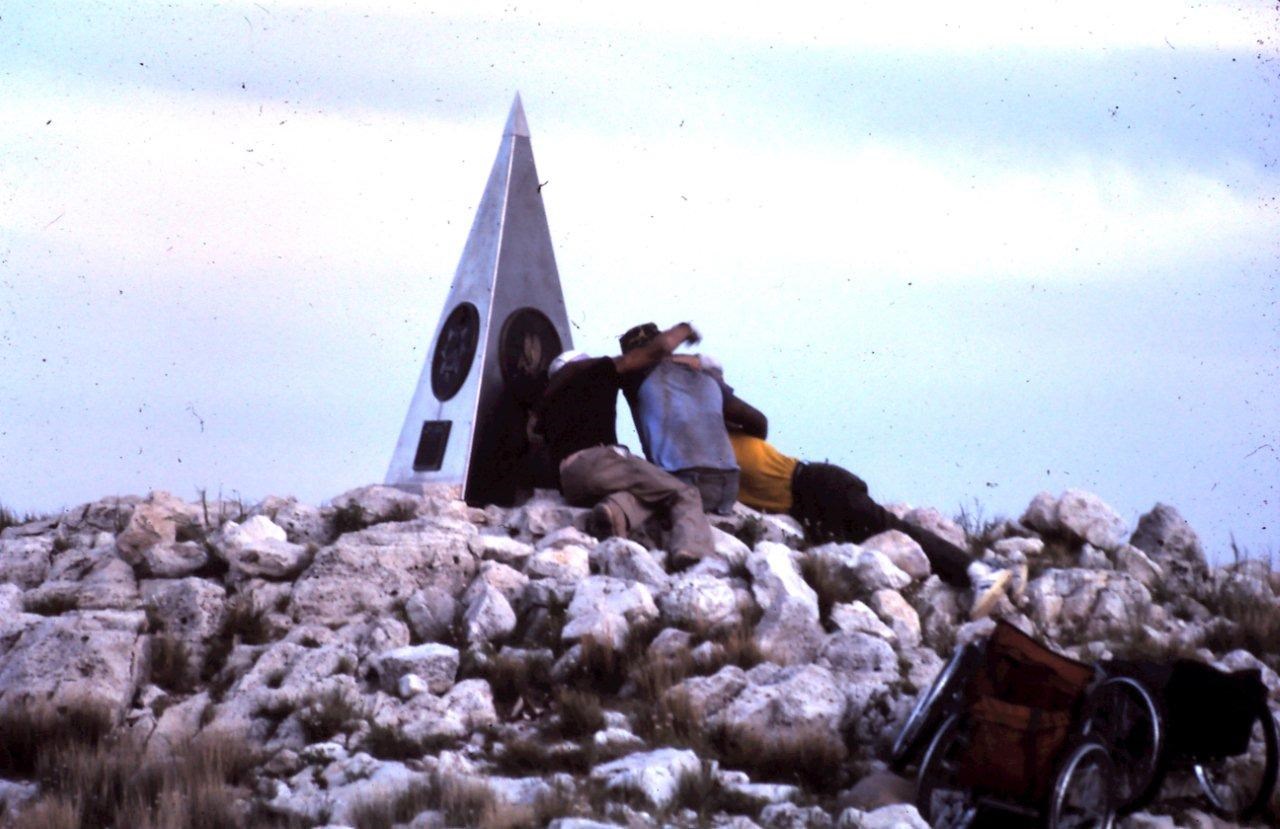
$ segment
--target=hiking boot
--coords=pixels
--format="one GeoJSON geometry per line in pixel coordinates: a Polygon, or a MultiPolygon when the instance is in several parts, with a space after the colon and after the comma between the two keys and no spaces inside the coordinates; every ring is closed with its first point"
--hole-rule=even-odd
{"type": "Polygon", "coordinates": [[[971,586],[973,594],[973,601],[970,611],[970,620],[978,620],[989,615],[997,602],[1005,593],[1014,575],[1009,569],[998,569],[984,568],[981,572],[971,574],[971,586]]]}
{"type": "Polygon", "coordinates": [[[628,533],[627,520],[621,509],[615,505],[607,502],[600,502],[593,507],[590,522],[590,531],[592,535],[601,540],[611,537],[619,537],[626,538],[628,533]]]}

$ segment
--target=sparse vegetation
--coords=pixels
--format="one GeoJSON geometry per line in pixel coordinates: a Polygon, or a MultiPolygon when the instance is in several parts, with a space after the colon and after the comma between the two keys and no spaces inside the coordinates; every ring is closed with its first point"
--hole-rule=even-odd
{"type": "Polygon", "coordinates": [[[352,821],[358,829],[390,829],[394,825],[407,822],[420,813],[430,810],[442,812],[448,826],[466,826],[481,829],[514,829],[541,825],[536,810],[500,803],[482,780],[448,775],[434,774],[422,781],[412,784],[394,797],[359,801],[352,811],[352,821]]]}
{"type": "Polygon", "coordinates": [[[370,525],[363,507],[359,504],[353,501],[336,509],[332,517],[333,539],[347,533],[354,532],[364,529],[370,525]]]}
{"type": "Polygon", "coordinates": [[[565,739],[576,740],[589,738],[604,727],[605,719],[599,696],[593,693],[581,691],[571,688],[561,688],[556,696],[556,708],[559,720],[559,732],[565,739]]]}
{"type": "Polygon", "coordinates": [[[46,590],[29,592],[23,596],[24,610],[29,613],[45,616],[57,616],[78,609],[79,605],[79,599],[75,593],[57,590],[46,590]]]}
{"type": "Polygon", "coordinates": [[[743,518],[741,525],[733,534],[749,548],[753,549],[764,536],[767,528],[763,518],[753,515],[743,518]]]}
{"type": "Polygon", "coordinates": [[[737,731],[731,733],[721,728],[710,736],[716,754],[726,766],[746,771],[755,779],[794,783],[816,792],[835,792],[844,783],[840,771],[848,752],[842,737],[831,729],[815,724],[806,727],[766,734],[737,731]]]}
{"type": "Polygon", "coordinates": [[[801,562],[801,575],[817,595],[819,607],[819,618],[824,625],[828,624],[832,607],[837,604],[849,602],[861,597],[859,586],[850,579],[841,577],[835,565],[826,559],[807,554],[801,562]]]}
{"type": "Polygon", "coordinates": [[[197,678],[193,669],[190,650],[182,638],[168,633],[151,636],[149,646],[149,661],[151,682],[163,689],[177,693],[189,693],[194,690],[197,678]]]}
{"type": "Polygon", "coordinates": [[[954,520],[964,532],[971,555],[978,557],[996,541],[1002,537],[1002,529],[1006,523],[1006,519],[1000,516],[989,519],[985,518],[985,510],[979,501],[974,497],[971,508],[961,504],[954,520]]]}
{"type": "Polygon", "coordinates": [[[103,826],[221,828],[237,824],[234,803],[245,775],[255,761],[243,744],[208,738],[196,741],[173,757],[148,759],[140,743],[123,732],[111,733],[111,716],[94,704],[84,703],[56,708],[39,707],[5,712],[0,728],[5,738],[0,744],[0,774],[34,780],[41,785],[41,797],[10,824],[17,829],[98,829],[103,826]]]}
{"type": "Polygon", "coordinates": [[[342,688],[338,687],[325,690],[313,698],[297,712],[300,723],[310,742],[318,742],[326,740],[341,732],[346,731],[357,722],[365,718],[365,713],[357,701],[353,700],[342,688]]]}

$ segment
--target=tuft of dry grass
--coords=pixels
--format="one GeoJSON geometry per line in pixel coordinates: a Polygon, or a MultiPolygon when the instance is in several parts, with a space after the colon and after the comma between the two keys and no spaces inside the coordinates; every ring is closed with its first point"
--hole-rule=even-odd
{"type": "Polygon", "coordinates": [[[35,710],[9,715],[3,724],[5,775],[32,776],[40,785],[41,797],[18,816],[12,825],[21,829],[97,829],[104,826],[135,827],[139,829],[220,829],[238,824],[235,804],[255,758],[243,744],[223,739],[200,739],[170,757],[148,760],[141,742],[126,733],[108,734],[110,719],[100,709],[87,705],[63,710],[35,710]]]}
{"type": "Polygon", "coordinates": [[[519,829],[543,825],[536,808],[502,803],[481,780],[444,774],[433,774],[429,778],[411,785],[394,797],[362,800],[352,808],[352,823],[359,829],[389,829],[398,824],[406,823],[422,812],[432,810],[443,813],[447,825],[474,827],[478,829],[519,829]]]}
{"type": "Polygon", "coordinates": [[[832,607],[837,604],[850,602],[861,597],[860,587],[852,580],[842,577],[834,563],[808,554],[802,560],[800,569],[802,577],[817,594],[820,620],[824,626],[828,625],[832,607]]]}
{"type": "Polygon", "coordinates": [[[161,688],[177,693],[189,693],[195,689],[197,678],[193,669],[190,650],[182,638],[171,634],[161,634],[150,637],[149,654],[150,681],[161,688]]]}
{"type": "Polygon", "coordinates": [[[605,719],[600,697],[594,693],[568,688],[561,688],[556,695],[556,707],[559,717],[559,732],[565,739],[574,740],[587,739],[605,726],[605,719]]]}
{"type": "Polygon", "coordinates": [[[340,688],[331,688],[312,698],[297,711],[298,720],[310,742],[319,742],[327,740],[337,734],[348,730],[365,718],[366,714],[358,700],[354,700],[340,688]]]}
{"type": "Polygon", "coordinates": [[[555,743],[546,734],[538,733],[533,735],[511,738],[504,742],[502,752],[497,759],[498,766],[502,773],[515,775],[544,774],[551,772],[566,772],[576,774],[584,774],[589,772],[595,758],[592,745],[585,741],[576,745],[569,743],[555,743]]]}
{"type": "Polygon", "coordinates": [[[817,792],[835,792],[844,782],[839,772],[848,756],[848,751],[841,736],[834,731],[815,725],[764,734],[753,732],[731,732],[721,729],[711,735],[712,747],[724,765],[746,771],[755,779],[793,783],[817,792]]]}
{"type": "Polygon", "coordinates": [[[12,706],[0,712],[0,777],[30,778],[35,774],[40,757],[43,753],[67,744],[96,747],[113,728],[113,715],[103,706],[86,701],[57,706],[43,705],[23,708],[12,706]]]}
{"type": "Polygon", "coordinates": [[[72,611],[77,610],[79,606],[79,599],[75,594],[53,590],[49,591],[30,593],[24,596],[23,604],[25,612],[45,616],[55,616],[72,611]]]}

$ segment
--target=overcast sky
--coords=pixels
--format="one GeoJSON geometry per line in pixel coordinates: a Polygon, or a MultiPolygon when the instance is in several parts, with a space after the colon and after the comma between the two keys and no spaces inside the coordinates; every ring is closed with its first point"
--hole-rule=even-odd
{"type": "Polygon", "coordinates": [[[786,4],[786,17],[730,3],[708,11],[692,4],[324,2],[123,3],[46,1],[0,5],[0,503],[21,512],[50,510],[119,493],[293,494],[315,504],[360,484],[382,481],[516,91],[524,102],[576,346],[602,354],[634,322],[693,320],[741,396],[770,415],[772,442],[793,455],[843,464],[867,479],[877,499],[1016,517],[1038,491],[1093,490],[1131,523],[1159,500],[1177,506],[1220,557],[1233,536],[1250,553],[1280,555],[1280,290],[1277,10],[1273,2],[786,4]]]}

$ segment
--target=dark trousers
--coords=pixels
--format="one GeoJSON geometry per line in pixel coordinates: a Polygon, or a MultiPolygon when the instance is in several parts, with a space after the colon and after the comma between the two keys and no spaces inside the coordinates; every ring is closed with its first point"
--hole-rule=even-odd
{"type": "Polygon", "coordinates": [[[901,520],[871,499],[866,483],[850,472],[838,466],[822,463],[798,464],[792,482],[793,505],[790,514],[799,521],[812,541],[820,543],[830,541],[859,543],[877,534],[893,529],[905,533],[921,546],[934,571],[944,582],[959,587],[969,587],[968,566],[973,560],[967,552],[930,532],[901,520]]]}

